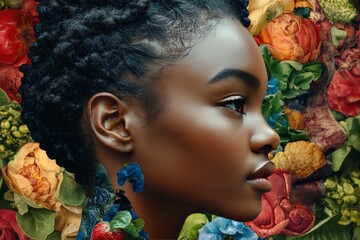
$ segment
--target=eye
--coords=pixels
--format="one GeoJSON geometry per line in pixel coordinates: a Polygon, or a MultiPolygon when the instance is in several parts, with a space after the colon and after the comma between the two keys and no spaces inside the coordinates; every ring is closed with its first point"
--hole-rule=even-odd
{"type": "Polygon", "coordinates": [[[219,102],[219,106],[228,108],[239,113],[243,115],[247,115],[246,114],[244,111],[244,106],[246,102],[246,98],[242,97],[244,96],[237,95],[235,96],[231,96],[224,99],[219,102]]]}

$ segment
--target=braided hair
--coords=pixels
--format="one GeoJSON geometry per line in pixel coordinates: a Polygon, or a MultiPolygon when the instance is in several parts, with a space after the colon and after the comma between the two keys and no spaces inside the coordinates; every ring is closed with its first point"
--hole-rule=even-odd
{"type": "Polygon", "coordinates": [[[206,31],[210,21],[225,17],[238,18],[246,28],[249,24],[247,6],[248,0],[124,0],[41,0],[38,9],[40,21],[35,27],[37,42],[30,46],[29,54],[32,64],[21,67],[24,75],[20,90],[23,100],[22,118],[31,131],[33,139],[41,143],[41,147],[46,150],[48,155],[69,171],[74,173],[77,182],[91,189],[94,181],[97,160],[88,137],[84,135],[82,127],[82,115],[88,101],[96,92],[108,91],[123,99],[130,97],[138,99],[149,112],[156,102],[151,90],[149,66],[153,64],[166,64],[184,55],[189,49],[200,33],[206,31]],[[134,81],[125,80],[130,75],[134,81]]]}

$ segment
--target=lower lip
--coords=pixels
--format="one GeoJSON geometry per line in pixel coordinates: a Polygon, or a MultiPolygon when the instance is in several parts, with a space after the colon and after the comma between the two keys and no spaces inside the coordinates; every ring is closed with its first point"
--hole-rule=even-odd
{"type": "Polygon", "coordinates": [[[264,178],[260,178],[258,179],[248,180],[246,181],[251,187],[256,188],[256,189],[261,191],[266,192],[270,191],[272,189],[272,185],[270,181],[268,179],[264,178]]]}

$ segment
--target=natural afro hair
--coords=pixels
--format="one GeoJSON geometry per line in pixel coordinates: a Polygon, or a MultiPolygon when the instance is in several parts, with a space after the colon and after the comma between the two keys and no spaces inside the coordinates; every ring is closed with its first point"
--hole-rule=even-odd
{"type": "Polygon", "coordinates": [[[131,97],[140,100],[146,106],[150,106],[152,102],[149,77],[149,65],[163,63],[180,57],[188,50],[201,32],[205,32],[204,26],[208,26],[209,20],[227,17],[239,19],[245,26],[249,25],[247,6],[247,0],[105,0],[41,0],[38,8],[40,23],[35,26],[37,42],[30,46],[29,55],[32,64],[21,67],[24,74],[20,90],[23,100],[22,118],[31,131],[33,139],[41,143],[41,147],[46,150],[49,156],[56,159],[58,164],[75,173],[76,181],[90,189],[93,184],[97,160],[90,143],[84,135],[81,120],[86,104],[95,93],[103,91],[110,92],[121,98],[131,97]],[[132,80],[127,80],[126,76],[131,76],[132,80]]]}

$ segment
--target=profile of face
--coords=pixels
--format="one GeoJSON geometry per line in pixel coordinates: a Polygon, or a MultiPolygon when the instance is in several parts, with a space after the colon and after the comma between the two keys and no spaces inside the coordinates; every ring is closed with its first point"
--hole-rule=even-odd
{"type": "Polygon", "coordinates": [[[279,145],[279,137],[267,124],[261,113],[261,105],[267,89],[267,74],[260,51],[248,31],[240,22],[230,19],[223,19],[192,47],[188,55],[173,64],[167,65],[159,71],[154,88],[161,102],[161,110],[150,123],[146,112],[136,100],[126,103],[110,94],[102,93],[94,95],[88,104],[87,114],[99,159],[105,166],[116,189],[116,173],[123,166],[118,159],[138,162],[145,176],[145,187],[143,192],[135,194],[129,189],[127,193],[135,209],[147,224],[154,221],[155,216],[162,216],[164,221],[170,221],[171,216],[186,215],[195,212],[207,212],[241,221],[253,220],[261,210],[261,195],[271,189],[271,185],[266,179],[273,171],[274,167],[267,159],[267,153],[279,145]]]}

